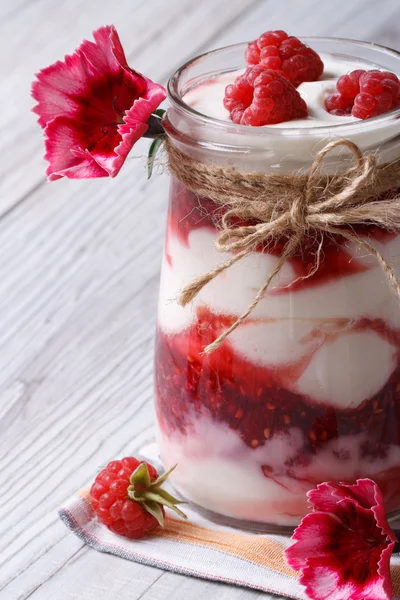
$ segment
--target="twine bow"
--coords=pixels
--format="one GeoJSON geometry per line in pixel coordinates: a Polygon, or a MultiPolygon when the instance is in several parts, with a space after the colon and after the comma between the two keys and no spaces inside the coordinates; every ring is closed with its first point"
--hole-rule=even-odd
{"type": "Polygon", "coordinates": [[[279,261],[244,313],[212,343],[204,349],[207,354],[216,350],[223,342],[250,314],[264,296],[271,283],[281,270],[285,262],[300,250],[306,238],[317,237],[318,241],[313,268],[302,279],[310,278],[319,268],[324,237],[328,235],[340,236],[365,248],[380,264],[395,295],[400,299],[400,284],[392,267],[378,250],[352,230],[352,225],[375,225],[389,231],[400,231],[400,196],[378,199],[383,193],[400,188],[400,160],[379,167],[373,154],[364,155],[356,144],[349,140],[341,139],[328,143],[317,155],[308,174],[291,176],[244,173],[238,171],[197,162],[181,152],[168,140],[166,144],[170,171],[186,187],[200,196],[206,197],[223,206],[224,212],[219,225],[220,229],[215,245],[219,252],[234,254],[231,258],[203,275],[196,278],[183,289],[178,302],[184,306],[193,300],[205,286],[223,272],[252,252],[260,245],[268,246],[278,240],[285,240],[279,261]],[[325,157],[337,147],[345,147],[353,153],[357,164],[344,173],[332,176],[322,175],[321,168],[325,157]],[[241,226],[242,221],[256,224],[241,226]]]}

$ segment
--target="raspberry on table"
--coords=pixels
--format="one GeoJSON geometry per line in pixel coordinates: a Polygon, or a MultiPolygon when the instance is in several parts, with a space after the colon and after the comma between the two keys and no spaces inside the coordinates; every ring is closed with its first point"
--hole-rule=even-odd
{"type": "Polygon", "coordinates": [[[247,68],[244,74],[237,77],[234,84],[228,85],[225,90],[224,105],[230,113],[230,118],[234,123],[255,126],[259,126],[278,123],[298,118],[303,118],[308,115],[307,106],[294,86],[284,77],[276,71],[266,68],[262,65],[247,68]]]}
{"type": "Polygon", "coordinates": [[[356,70],[340,77],[337,82],[336,86],[338,93],[329,95],[326,99],[325,103],[325,107],[328,112],[335,115],[343,115],[348,114],[363,120],[385,113],[400,106],[400,82],[397,76],[391,72],[375,70],[356,70]]]}
{"type": "Polygon", "coordinates": [[[297,86],[303,82],[317,80],[322,75],[324,67],[322,60],[317,53],[294,36],[290,36],[284,31],[280,30],[264,32],[259,38],[249,44],[245,54],[246,61],[249,66],[261,64],[266,68],[275,70],[288,79],[293,85],[297,86]]]}
{"type": "Polygon", "coordinates": [[[182,503],[173,497],[161,487],[173,469],[171,469],[160,477],[156,469],[150,464],[132,457],[127,457],[120,460],[112,461],[98,474],[91,488],[90,492],[92,507],[99,520],[115,533],[130,539],[139,539],[159,526],[164,526],[164,504],[186,519],[185,514],[175,506],[182,503]]]}

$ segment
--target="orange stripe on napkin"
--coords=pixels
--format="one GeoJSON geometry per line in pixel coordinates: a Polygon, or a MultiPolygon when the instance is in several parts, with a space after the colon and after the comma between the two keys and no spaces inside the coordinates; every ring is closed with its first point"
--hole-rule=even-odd
{"type": "MultiPolygon", "coordinates": [[[[209,529],[186,521],[178,520],[169,516],[166,520],[164,529],[158,528],[151,535],[155,538],[162,538],[195,545],[212,548],[274,570],[292,577],[298,577],[297,573],[285,564],[283,557],[284,546],[273,540],[255,534],[248,536],[216,529],[209,529]]],[[[77,493],[85,501],[90,503],[90,496],[88,488],[77,493]]]]}
{"type": "Polygon", "coordinates": [[[189,544],[209,547],[252,562],[261,566],[266,567],[292,577],[298,577],[297,573],[284,563],[283,554],[284,546],[273,540],[257,535],[250,536],[214,529],[208,529],[192,523],[178,520],[168,517],[165,528],[155,530],[154,536],[187,543],[189,544]]]}

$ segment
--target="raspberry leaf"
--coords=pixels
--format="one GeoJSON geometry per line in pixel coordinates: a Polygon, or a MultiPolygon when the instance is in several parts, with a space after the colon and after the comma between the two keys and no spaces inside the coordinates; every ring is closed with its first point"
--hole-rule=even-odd
{"type": "Polygon", "coordinates": [[[148,469],[147,465],[143,461],[136,469],[131,475],[130,480],[131,485],[135,487],[135,489],[141,488],[142,489],[148,489],[151,484],[151,480],[148,469]]]}
{"type": "Polygon", "coordinates": [[[175,465],[165,472],[153,483],[154,487],[158,487],[162,485],[167,479],[172,472],[176,469],[177,465],[176,463],[175,465]]]}
{"type": "Polygon", "coordinates": [[[144,501],[143,508],[148,512],[157,519],[157,520],[161,527],[164,527],[164,518],[163,513],[159,505],[155,502],[149,500],[145,502],[144,501]]]}
{"type": "Polygon", "coordinates": [[[145,500],[144,507],[146,507],[148,501],[154,502],[158,504],[158,505],[162,505],[166,506],[175,512],[180,516],[185,519],[188,517],[178,508],[177,508],[176,504],[182,504],[182,502],[177,500],[169,495],[171,500],[167,499],[160,493],[156,493],[149,491],[148,492],[144,492],[142,496],[145,500]]]}
{"type": "Polygon", "coordinates": [[[130,485],[128,488],[128,497],[135,502],[139,503],[142,507],[156,518],[159,523],[163,526],[163,515],[162,506],[166,506],[183,518],[187,520],[187,516],[176,506],[183,503],[161,488],[162,483],[164,483],[170,474],[176,467],[176,465],[152,482],[149,472],[148,467],[146,463],[141,463],[132,474],[130,478],[130,485]]]}
{"type": "Polygon", "coordinates": [[[186,504],[186,502],[178,500],[175,498],[165,490],[161,488],[155,488],[157,487],[153,488],[152,487],[152,492],[155,493],[159,494],[161,497],[175,505],[180,504],[186,504]]]}

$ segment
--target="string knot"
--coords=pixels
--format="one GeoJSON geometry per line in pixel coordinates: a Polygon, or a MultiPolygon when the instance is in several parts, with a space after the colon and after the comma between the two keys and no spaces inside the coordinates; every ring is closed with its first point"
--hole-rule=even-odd
{"type": "Polygon", "coordinates": [[[244,313],[214,342],[205,348],[205,352],[211,352],[219,347],[229,334],[245,320],[265,294],[271,282],[279,272],[286,260],[298,253],[305,236],[311,231],[318,235],[319,243],[316,248],[314,265],[304,278],[311,277],[319,267],[324,235],[340,236],[361,246],[374,256],[384,271],[388,282],[395,294],[400,298],[400,285],[393,269],[383,256],[363,237],[358,236],[352,227],[356,225],[373,225],[392,231],[400,231],[400,159],[382,166],[378,166],[374,154],[364,155],[355,143],[345,139],[329,142],[316,156],[309,172],[304,175],[282,175],[258,173],[242,173],[236,170],[200,163],[178,150],[167,137],[166,146],[170,171],[185,187],[199,196],[209,198],[224,209],[215,246],[218,251],[232,253],[231,258],[195,280],[185,287],[179,299],[181,306],[191,302],[204,287],[217,276],[260,246],[271,247],[278,241],[284,241],[282,253],[277,265],[244,313]],[[345,172],[331,176],[322,173],[325,157],[339,147],[348,149],[354,157],[356,164],[345,172]]]}
{"type": "Polygon", "coordinates": [[[292,205],[289,210],[289,218],[292,229],[300,234],[302,234],[307,230],[308,226],[307,215],[308,217],[308,201],[306,193],[302,193],[295,197],[293,201],[292,205]]]}

